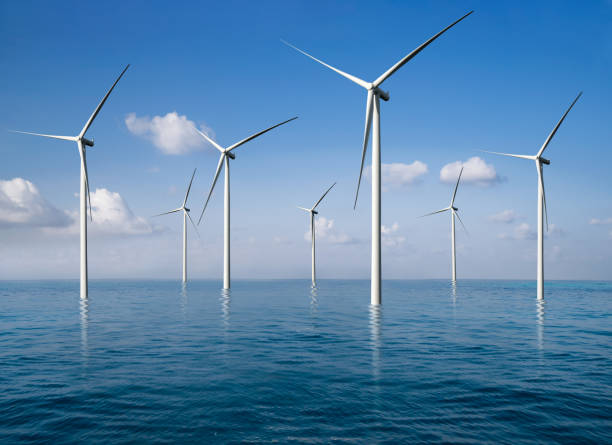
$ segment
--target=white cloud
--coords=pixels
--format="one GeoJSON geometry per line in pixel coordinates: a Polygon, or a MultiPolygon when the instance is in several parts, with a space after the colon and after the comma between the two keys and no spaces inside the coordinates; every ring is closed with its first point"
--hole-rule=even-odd
{"type": "MultiPolygon", "coordinates": [[[[165,154],[177,155],[186,154],[196,150],[203,149],[208,143],[195,131],[196,127],[194,122],[190,120],[184,115],[178,115],[177,112],[171,112],[163,116],[155,116],[151,118],[147,116],[137,117],[135,113],[128,114],[125,119],[125,123],[129,131],[136,135],[141,136],[149,140],[165,154]]],[[[205,134],[210,134],[211,130],[203,126],[201,129],[205,134]]]]}
{"type": "MultiPolygon", "coordinates": [[[[315,235],[316,239],[320,239],[325,240],[333,244],[348,244],[353,243],[356,241],[345,233],[337,230],[335,226],[335,221],[332,219],[328,219],[324,217],[317,217],[315,220],[315,225],[316,233],[315,235]]],[[[310,230],[304,233],[304,240],[310,241],[311,237],[310,230]]]]}
{"type": "Polygon", "coordinates": [[[592,218],[589,222],[589,224],[594,225],[603,225],[612,224],[612,218],[598,219],[600,218],[592,218]]]}
{"type": "Polygon", "coordinates": [[[0,180],[0,225],[16,226],[55,227],[64,227],[70,224],[70,217],[64,212],[56,208],[47,201],[40,193],[35,185],[31,182],[22,178],[17,177],[10,180],[0,180]]]}
{"type": "Polygon", "coordinates": [[[155,229],[143,218],[135,215],[124,200],[119,193],[110,191],[104,188],[98,188],[91,195],[91,200],[93,221],[89,222],[93,233],[98,232],[108,234],[135,235],[152,233],[155,229]]]}
{"type": "Polygon", "coordinates": [[[497,213],[489,216],[488,218],[490,221],[502,223],[508,223],[508,224],[513,222],[517,219],[517,215],[513,209],[507,209],[497,213]]]}
{"type": "MultiPolygon", "coordinates": [[[[410,164],[399,163],[381,164],[382,183],[384,186],[395,187],[400,187],[418,183],[428,171],[428,166],[422,162],[417,160],[410,164]]],[[[371,165],[366,167],[365,174],[368,179],[371,180],[371,165]]]]}
{"type": "Polygon", "coordinates": [[[382,245],[389,247],[396,247],[404,243],[406,239],[405,237],[397,234],[399,229],[399,225],[396,221],[389,227],[381,224],[382,245]]]}
{"type": "Polygon", "coordinates": [[[487,164],[484,160],[479,157],[475,156],[464,162],[460,161],[456,161],[443,166],[440,172],[440,181],[447,183],[455,183],[457,179],[462,166],[463,166],[462,183],[472,183],[479,186],[489,186],[500,181],[493,164],[487,164]]]}
{"type": "Polygon", "coordinates": [[[503,233],[499,235],[499,239],[507,239],[520,240],[535,239],[537,235],[535,231],[531,227],[528,223],[522,223],[515,227],[512,234],[503,233]]]}

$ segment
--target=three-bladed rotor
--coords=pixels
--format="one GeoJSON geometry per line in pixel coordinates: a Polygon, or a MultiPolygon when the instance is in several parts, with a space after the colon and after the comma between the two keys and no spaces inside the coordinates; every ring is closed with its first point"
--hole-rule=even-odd
{"type": "Polygon", "coordinates": [[[361,163],[359,176],[354,204],[355,209],[357,202],[369,137],[372,124],[373,103],[375,96],[385,101],[389,101],[389,93],[379,89],[383,82],[440,36],[455,25],[474,12],[471,11],[466,14],[433,36],[396,63],[385,72],[372,82],[367,82],[357,77],[347,73],[324,62],[283,40],[280,40],[285,44],[344,77],[359,85],[367,90],[367,97],[364,136],[361,163]]]}
{"type": "Polygon", "coordinates": [[[170,211],[155,215],[153,216],[155,217],[175,213],[183,211],[188,218],[192,224],[199,237],[199,233],[195,224],[190,215],[190,209],[186,207],[186,203],[189,195],[193,180],[197,169],[194,169],[182,204],[181,207],[174,209],[170,211]]]}
{"type": "Polygon", "coordinates": [[[220,158],[218,164],[214,177],[213,182],[208,195],[198,222],[200,224],[217,181],[224,161],[226,157],[230,159],[235,159],[235,154],[231,151],[255,138],[273,129],[299,118],[296,116],[252,135],[226,148],[224,148],[207,135],[199,130],[195,129],[197,133],[198,133],[212,145],[221,152],[220,158]]]}
{"type": "Polygon", "coordinates": [[[81,166],[84,173],[87,196],[90,212],[90,219],[92,217],[89,182],[88,177],[88,173],[85,154],[85,146],[93,147],[95,142],[84,137],[86,133],[99,113],[108,98],[115,87],[130,65],[128,64],[121,73],[88,119],[81,131],[77,136],[64,136],[18,131],[13,132],[56,139],[72,141],[77,143],[81,162],[81,166]]]}
{"type": "Polygon", "coordinates": [[[298,206],[298,208],[310,213],[314,214],[318,214],[318,212],[316,208],[321,202],[324,198],[329,192],[336,184],[336,182],[334,182],[325,192],[313,206],[309,209],[301,207],[298,206]]]}
{"type": "Polygon", "coordinates": [[[544,212],[546,221],[546,227],[548,232],[548,224],[547,207],[544,184],[542,164],[550,165],[550,161],[542,156],[544,152],[553,138],[569,112],[581,96],[583,92],[580,92],[571,104],[548,136],[538,152],[533,156],[512,154],[488,151],[483,151],[488,153],[511,157],[531,160],[535,161],[538,177],[538,182],[541,189],[544,208],[544,212]]]}
{"type": "Polygon", "coordinates": [[[454,204],[459,184],[462,174],[464,167],[462,167],[459,174],[453,193],[450,204],[449,206],[439,210],[420,216],[423,217],[445,212],[450,210],[459,220],[467,235],[468,232],[466,228],[459,215],[458,211],[459,209],[454,204]]]}

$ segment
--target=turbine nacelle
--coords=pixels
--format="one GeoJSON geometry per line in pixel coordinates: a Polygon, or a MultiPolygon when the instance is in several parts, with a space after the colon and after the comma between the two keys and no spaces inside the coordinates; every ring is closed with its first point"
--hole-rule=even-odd
{"type": "Polygon", "coordinates": [[[185,207],[182,208],[187,212],[190,212],[190,209],[185,207]]]}
{"type": "Polygon", "coordinates": [[[543,164],[550,165],[550,160],[540,157],[539,160],[539,162],[543,164]]]}
{"type": "Polygon", "coordinates": [[[81,140],[82,143],[86,146],[92,147],[94,146],[94,142],[92,138],[92,140],[85,139],[87,138],[82,137],[81,140]]]}
{"type": "Polygon", "coordinates": [[[318,211],[314,210],[310,210],[311,213],[315,215],[319,214],[318,213],[318,211]]]}
{"type": "Polygon", "coordinates": [[[389,92],[381,90],[380,88],[376,87],[374,87],[373,90],[376,95],[385,101],[389,101],[390,97],[389,92]]]}
{"type": "Polygon", "coordinates": [[[226,151],[225,153],[227,157],[228,156],[231,159],[235,159],[235,154],[231,152],[226,151]]]}
{"type": "Polygon", "coordinates": [[[460,210],[456,207],[452,206],[451,208],[453,211],[457,211],[460,210]]]}

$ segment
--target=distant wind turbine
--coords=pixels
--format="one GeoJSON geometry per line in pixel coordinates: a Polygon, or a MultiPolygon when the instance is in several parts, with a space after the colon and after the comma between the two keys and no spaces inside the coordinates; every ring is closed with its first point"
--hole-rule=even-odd
{"type": "Polygon", "coordinates": [[[197,228],[191,217],[189,213],[190,209],[186,207],[186,203],[190,192],[191,186],[197,169],[194,169],[191,179],[189,183],[185,197],[181,207],[170,211],[159,214],[153,216],[160,216],[174,213],[183,211],[183,267],[182,280],[184,284],[187,280],[187,219],[189,219],[197,233],[197,228]]]}
{"type": "Polygon", "coordinates": [[[296,116],[250,136],[226,148],[224,148],[204,133],[196,129],[196,131],[212,145],[221,152],[219,162],[214,177],[212,185],[198,222],[198,226],[202,219],[208,203],[210,199],[220,173],[222,166],[225,165],[225,184],[224,207],[224,262],[223,289],[230,289],[230,192],[229,159],[235,159],[235,155],[232,150],[273,129],[296,119],[296,116]]]}
{"type": "Polygon", "coordinates": [[[86,159],[86,146],[90,147],[94,146],[93,138],[90,140],[85,138],[85,134],[95,119],[114,88],[130,65],[128,64],[105,95],[85,124],[80,133],[76,136],[63,136],[17,131],[14,132],[76,142],[78,147],[81,163],[80,192],[80,297],[85,299],[88,295],[88,276],[87,253],[87,205],[89,202],[90,214],[91,217],[91,206],[86,159]]]}
{"type": "Polygon", "coordinates": [[[301,207],[298,208],[310,213],[310,224],[311,242],[312,260],[311,258],[312,266],[312,287],[316,287],[316,280],[315,257],[315,222],[314,218],[319,212],[315,209],[321,202],[328,193],[335,185],[337,183],[333,183],[329,188],[314,205],[313,207],[309,209],[301,207]]]}
{"type": "Polygon", "coordinates": [[[459,183],[463,169],[462,167],[459,174],[458,178],[452,197],[451,201],[449,206],[440,210],[423,215],[422,217],[428,216],[439,213],[442,213],[446,211],[451,211],[451,241],[452,249],[451,247],[452,259],[452,283],[456,282],[456,257],[455,234],[455,217],[456,215],[467,234],[467,230],[458,213],[458,208],[454,206],[455,199],[459,183]]]}
{"type": "Polygon", "coordinates": [[[546,218],[546,227],[548,231],[548,222],[542,164],[549,165],[550,161],[542,157],[545,150],[569,112],[581,96],[583,92],[580,92],[548,136],[538,152],[535,156],[510,154],[486,151],[488,153],[496,154],[506,156],[531,160],[535,161],[538,177],[538,224],[537,257],[537,299],[544,299],[544,253],[543,249],[544,245],[543,231],[544,223],[544,213],[546,218]]]}
{"type": "Polygon", "coordinates": [[[283,40],[285,44],[366,89],[367,93],[366,112],[363,147],[360,171],[354,205],[356,207],[360,184],[369,137],[370,130],[373,126],[372,157],[372,229],[371,240],[372,245],[371,274],[371,304],[378,306],[381,302],[381,167],[380,144],[380,100],[389,101],[389,93],[380,89],[381,84],[394,73],[450,28],[474,12],[471,11],[432,37],[396,63],[373,82],[368,82],[340,70],[316,58],[283,40]]]}

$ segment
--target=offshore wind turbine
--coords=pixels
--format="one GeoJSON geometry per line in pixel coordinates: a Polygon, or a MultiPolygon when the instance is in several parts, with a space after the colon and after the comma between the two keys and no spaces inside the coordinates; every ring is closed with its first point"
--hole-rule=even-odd
{"type": "Polygon", "coordinates": [[[542,155],[569,112],[581,96],[583,92],[580,92],[563,115],[546,139],[544,143],[535,156],[510,154],[486,151],[488,153],[531,160],[535,161],[535,164],[538,176],[538,228],[537,251],[537,299],[544,299],[544,236],[543,232],[544,226],[544,214],[546,219],[546,228],[548,231],[548,221],[542,165],[550,165],[550,160],[543,158],[542,155]]]}
{"type": "Polygon", "coordinates": [[[455,217],[456,215],[467,234],[467,230],[458,213],[458,208],[454,206],[455,199],[459,183],[463,169],[463,166],[460,171],[456,185],[452,196],[451,201],[449,206],[440,210],[432,212],[422,216],[423,217],[445,212],[446,211],[451,211],[451,248],[452,270],[452,283],[456,282],[456,257],[455,234],[455,217]]]}
{"type": "Polygon", "coordinates": [[[94,147],[93,137],[90,141],[85,135],[95,119],[114,88],[130,65],[128,64],[121,73],[87,121],[81,131],[77,136],[62,136],[18,131],[14,131],[18,133],[33,135],[76,142],[81,160],[80,191],[80,297],[85,299],[88,295],[88,276],[87,253],[87,205],[89,202],[90,216],[91,218],[91,206],[87,168],[86,157],[86,147],[94,147]]]}
{"type": "Polygon", "coordinates": [[[221,154],[217,168],[214,177],[211,188],[198,221],[198,225],[200,224],[220,173],[222,167],[225,166],[224,215],[224,260],[223,289],[230,289],[230,184],[229,159],[235,159],[235,154],[231,152],[238,147],[263,134],[273,129],[296,119],[297,116],[252,135],[226,148],[223,147],[213,140],[208,136],[196,128],[196,131],[212,145],[219,150],[221,154]]]}
{"type": "Polygon", "coordinates": [[[450,28],[474,12],[471,11],[451,24],[422,44],[394,65],[372,82],[367,82],[357,77],[340,70],[318,59],[287,42],[282,42],[326,67],[357,84],[367,90],[366,112],[363,147],[360,171],[354,205],[356,207],[362,173],[369,137],[370,130],[373,126],[372,155],[372,214],[371,241],[372,245],[371,252],[372,256],[371,263],[371,304],[378,306],[381,302],[381,167],[380,144],[380,98],[387,102],[390,98],[389,93],[380,89],[381,84],[399,69],[450,28]]]}
{"type": "Polygon", "coordinates": [[[331,189],[335,186],[336,182],[327,189],[327,190],[314,205],[313,207],[309,209],[301,207],[298,208],[310,213],[310,223],[311,243],[311,247],[312,257],[311,261],[312,265],[312,288],[316,287],[316,279],[315,256],[315,222],[314,218],[319,212],[315,209],[321,202],[331,189]]]}
{"type": "Polygon", "coordinates": [[[184,200],[181,207],[170,211],[159,214],[153,216],[160,216],[180,212],[182,211],[183,215],[183,265],[182,280],[184,284],[187,280],[187,219],[189,219],[197,233],[197,228],[191,217],[189,213],[190,209],[186,207],[187,200],[189,195],[192,183],[197,169],[194,169],[191,179],[188,186],[184,200]]]}

